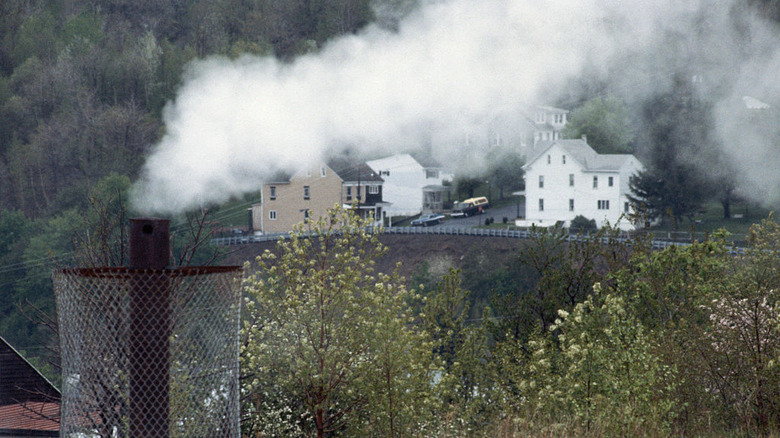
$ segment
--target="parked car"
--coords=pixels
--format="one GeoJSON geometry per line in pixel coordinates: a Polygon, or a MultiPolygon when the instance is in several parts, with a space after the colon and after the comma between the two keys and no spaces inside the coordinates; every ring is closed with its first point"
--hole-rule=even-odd
{"type": "Polygon", "coordinates": [[[436,225],[440,223],[445,216],[438,214],[425,214],[420,216],[420,217],[416,219],[411,221],[411,226],[425,226],[436,225]]]}
{"type": "Polygon", "coordinates": [[[484,197],[480,197],[470,198],[463,201],[455,203],[451,215],[453,217],[466,217],[478,214],[482,214],[489,206],[488,198],[484,197]]]}

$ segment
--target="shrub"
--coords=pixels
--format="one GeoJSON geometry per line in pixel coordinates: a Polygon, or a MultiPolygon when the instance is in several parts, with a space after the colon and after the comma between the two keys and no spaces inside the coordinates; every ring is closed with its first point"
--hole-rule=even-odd
{"type": "Polygon", "coordinates": [[[588,219],[581,215],[578,215],[571,221],[570,226],[570,230],[578,232],[593,231],[597,230],[597,226],[594,219],[588,219]]]}

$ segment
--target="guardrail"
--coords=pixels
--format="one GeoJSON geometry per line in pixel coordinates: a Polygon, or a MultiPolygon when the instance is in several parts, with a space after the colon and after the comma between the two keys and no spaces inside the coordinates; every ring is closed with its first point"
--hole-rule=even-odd
{"type": "MultiPolygon", "coordinates": [[[[487,228],[455,227],[440,227],[392,227],[382,228],[383,234],[416,235],[444,235],[525,239],[530,239],[533,233],[528,230],[487,228]]],[[[283,238],[289,238],[289,233],[268,233],[270,234],[247,236],[236,236],[217,238],[212,239],[212,243],[218,245],[240,245],[273,241],[283,238]]],[[[673,246],[689,246],[691,242],[656,239],[651,241],[652,249],[659,250],[673,246]]],[[[567,241],[579,241],[592,238],[588,235],[576,234],[568,234],[567,241]]],[[[628,241],[629,237],[612,238],[613,241],[623,242],[628,241]]],[[[742,248],[735,248],[732,252],[738,253],[742,252],[742,248]]],[[[609,238],[602,238],[604,243],[608,243],[609,238]]]]}

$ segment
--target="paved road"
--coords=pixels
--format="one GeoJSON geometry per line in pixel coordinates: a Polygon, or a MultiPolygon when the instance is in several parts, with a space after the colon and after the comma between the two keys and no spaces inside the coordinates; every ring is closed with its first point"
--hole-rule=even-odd
{"type": "MultiPolygon", "coordinates": [[[[483,214],[472,216],[465,218],[449,218],[442,223],[433,227],[451,227],[455,226],[464,227],[471,227],[484,225],[486,218],[492,217],[495,223],[502,223],[504,216],[508,219],[508,224],[513,224],[518,214],[518,209],[517,205],[495,208],[488,208],[483,214]]],[[[521,213],[525,213],[523,207],[521,204],[521,213]]]]}

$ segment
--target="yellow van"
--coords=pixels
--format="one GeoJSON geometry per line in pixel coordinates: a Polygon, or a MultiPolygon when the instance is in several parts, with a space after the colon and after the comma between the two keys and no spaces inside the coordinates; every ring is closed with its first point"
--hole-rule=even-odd
{"type": "Polygon", "coordinates": [[[478,214],[482,214],[489,206],[488,198],[484,197],[478,197],[470,198],[460,202],[455,202],[451,215],[453,217],[466,217],[478,214]]]}

